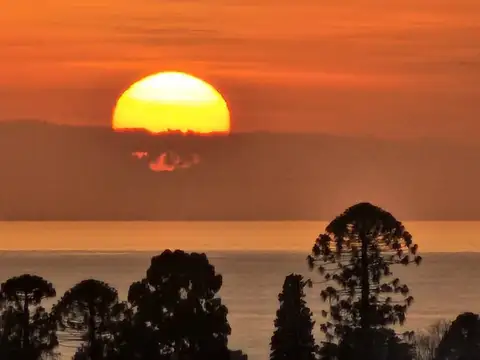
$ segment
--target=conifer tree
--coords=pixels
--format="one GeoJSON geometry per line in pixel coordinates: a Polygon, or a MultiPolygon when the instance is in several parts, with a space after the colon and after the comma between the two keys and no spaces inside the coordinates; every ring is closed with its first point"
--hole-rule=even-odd
{"type": "Polygon", "coordinates": [[[361,359],[375,359],[374,339],[378,338],[378,333],[383,328],[393,324],[403,324],[407,310],[413,300],[407,285],[401,283],[399,279],[392,277],[391,266],[397,264],[420,263],[421,257],[417,256],[417,246],[413,243],[411,235],[395,217],[383,209],[368,203],[359,203],[347,209],[327,226],[326,232],[318,237],[308,260],[311,268],[316,267],[329,285],[321,293],[322,299],[329,304],[328,310],[321,313],[328,320],[320,326],[329,342],[355,346],[350,350],[361,359]],[[354,333],[355,344],[348,344],[344,339],[351,338],[354,333]]]}
{"type": "Polygon", "coordinates": [[[282,292],[279,295],[280,308],[277,312],[277,317],[274,323],[275,327],[274,333],[271,339],[271,347],[270,360],[314,360],[317,350],[312,332],[314,324],[311,311],[306,305],[304,289],[309,282],[304,280],[301,275],[291,274],[285,278],[282,292]]]}

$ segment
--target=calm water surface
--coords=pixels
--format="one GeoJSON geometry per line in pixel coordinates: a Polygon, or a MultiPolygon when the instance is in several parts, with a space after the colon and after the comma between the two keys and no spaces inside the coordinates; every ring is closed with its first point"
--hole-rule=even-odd
{"type": "MultiPolygon", "coordinates": [[[[223,276],[224,282],[220,295],[229,309],[229,320],[232,327],[230,347],[243,349],[254,360],[266,359],[269,342],[273,329],[273,322],[278,305],[277,297],[285,276],[294,271],[314,278],[315,274],[308,271],[305,259],[318,232],[325,226],[321,223],[265,223],[237,223],[232,226],[228,223],[194,224],[188,229],[188,223],[176,223],[177,231],[172,223],[125,223],[117,225],[113,223],[4,223],[0,225],[0,248],[35,249],[34,244],[39,251],[0,251],[0,281],[12,276],[24,273],[35,273],[53,282],[59,295],[80,280],[91,277],[106,281],[118,289],[121,297],[125,299],[130,284],[143,277],[151,256],[166,248],[200,249],[206,251],[211,261],[223,276]],[[124,252],[111,252],[117,239],[120,249],[128,248],[137,242],[139,250],[157,245],[158,251],[124,252]],[[89,243],[97,251],[47,251],[45,244],[64,244],[56,248],[89,249],[89,243]],[[258,244],[249,248],[247,244],[262,242],[264,247],[269,244],[270,248],[264,249],[258,244]],[[107,245],[101,252],[102,238],[107,245]],[[238,251],[242,243],[246,244],[243,251],[238,251]],[[291,251],[286,251],[285,247],[291,247],[291,251]],[[274,224],[279,224],[276,231],[274,224]]],[[[417,329],[425,327],[438,319],[451,319],[464,310],[480,312],[480,253],[466,253],[457,251],[477,250],[476,239],[480,237],[480,223],[422,223],[414,223],[409,227],[421,247],[425,248],[423,265],[397,268],[393,272],[410,286],[415,301],[407,317],[406,329],[417,329]],[[432,253],[437,243],[440,250],[457,252],[432,253]]],[[[323,307],[318,295],[322,289],[317,286],[308,290],[308,304],[316,316],[323,307]]],[[[72,348],[61,348],[65,359],[71,358],[72,348]]]]}

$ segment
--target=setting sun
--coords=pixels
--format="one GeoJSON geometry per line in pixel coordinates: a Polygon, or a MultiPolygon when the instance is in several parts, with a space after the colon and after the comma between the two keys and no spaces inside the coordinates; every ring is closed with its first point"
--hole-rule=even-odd
{"type": "Polygon", "coordinates": [[[119,99],[114,110],[112,127],[116,130],[135,129],[144,129],[153,133],[159,133],[173,131],[201,133],[228,133],[230,129],[230,115],[226,102],[220,93],[212,86],[204,81],[190,75],[178,72],[162,72],[144,78],[135,83],[124,92],[119,99]]]}

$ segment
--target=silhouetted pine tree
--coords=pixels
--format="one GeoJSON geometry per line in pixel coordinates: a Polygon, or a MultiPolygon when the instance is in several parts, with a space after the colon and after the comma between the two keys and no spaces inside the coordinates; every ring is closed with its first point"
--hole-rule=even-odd
{"type": "Polygon", "coordinates": [[[326,227],[326,232],[318,237],[308,260],[311,268],[318,266],[319,271],[324,277],[325,282],[334,284],[325,288],[321,293],[322,299],[329,304],[329,311],[323,311],[322,315],[329,320],[320,326],[328,341],[336,340],[340,344],[346,345],[344,339],[353,335],[356,339],[350,352],[356,355],[358,359],[375,359],[374,340],[379,329],[395,323],[404,324],[406,311],[413,301],[407,285],[402,284],[398,278],[392,278],[391,266],[395,264],[407,265],[412,262],[419,264],[421,259],[417,254],[417,245],[413,244],[411,235],[405,230],[404,226],[387,211],[368,203],[360,203],[349,208],[326,227]]]}
{"type": "Polygon", "coordinates": [[[286,277],[282,291],[279,295],[280,308],[277,312],[277,317],[274,323],[276,329],[271,339],[271,347],[270,360],[314,360],[317,348],[312,333],[314,323],[310,309],[306,305],[304,287],[310,282],[304,281],[301,275],[291,274],[286,277]]]}

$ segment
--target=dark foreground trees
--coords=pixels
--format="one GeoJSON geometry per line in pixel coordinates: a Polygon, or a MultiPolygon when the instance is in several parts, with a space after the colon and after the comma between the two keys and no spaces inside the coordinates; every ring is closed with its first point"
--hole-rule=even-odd
{"type": "MultiPolygon", "coordinates": [[[[329,304],[329,309],[322,314],[329,320],[320,326],[327,339],[323,354],[326,358],[336,356],[343,360],[342,354],[355,354],[356,359],[375,359],[378,353],[374,343],[400,342],[397,338],[389,339],[383,328],[396,323],[403,324],[407,310],[414,298],[409,295],[409,288],[398,279],[392,277],[391,266],[397,264],[407,265],[413,262],[419,264],[421,259],[417,254],[417,246],[413,243],[411,235],[395,217],[383,209],[368,203],[360,203],[347,209],[328,225],[325,232],[318,237],[308,261],[311,268],[317,267],[328,286],[321,293],[322,299],[329,304]]],[[[385,344],[384,349],[388,352],[389,347],[385,344]]]]}
{"type": "Polygon", "coordinates": [[[52,284],[39,276],[27,274],[11,278],[1,285],[0,294],[0,304],[3,308],[0,320],[0,358],[34,360],[39,358],[43,355],[52,355],[55,348],[58,344],[56,333],[56,327],[50,316],[40,303],[45,299],[54,297],[56,293],[52,284]]]}
{"type": "Polygon", "coordinates": [[[131,286],[128,296],[129,303],[120,302],[116,289],[101,281],[92,279],[81,281],[65,293],[49,314],[40,305],[42,300],[55,296],[53,285],[38,276],[26,275],[10,279],[3,283],[0,292],[0,360],[9,359],[36,360],[53,355],[58,343],[56,335],[57,326],[62,332],[62,339],[81,343],[73,359],[80,360],[200,360],[247,359],[246,355],[239,351],[230,351],[226,345],[231,331],[227,318],[228,311],[218,296],[222,283],[222,278],[208,260],[205,254],[188,253],[178,250],[173,252],[168,250],[153,258],[145,278],[131,286]]]}
{"type": "Polygon", "coordinates": [[[271,347],[270,360],[315,360],[316,356],[317,350],[312,332],[314,324],[311,311],[306,305],[304,289],[308,282],[304,280],[301,275],[291,274],[286,277],[283,285],[283,289],[278,298],[280,303],[280,307],[274,324],[276,329],[271,339],[271,347]]]}
{"type": "MultiPolygon", "coordinates": [[[[227,341],[230,330],[227,319],[227,310],[217,295],[223,280],[204,254],[167,251],[154,257],[144,279],[132,285],[129,294],[130,304],[120,303],[115,289],[98,280],[84,280],[65,293],[50,315],[43,309],[41,301],[53,296],[55,292],[52,284],[38,276],[26,275],[10,279],[2,284],[0,294],[0,360],[23,359],[29,360],[46,359],[55,352],[57,344],[55,320],[66,326],[60,329],[76,329],[77,339],[84,341],[76,355],[78,360],[169,360],[246,359],[241,351],[228,351],[227,341]]],[[[333,281],[335,286],[325,289],[324,295],[332,296],[332,304],[327,314],[332,325],[323,326],[331,336],[320,352],[323,358],[356,360],[364,358],[365,331],[362,327],[362,253],[354,248],[362,237],[372,237],[367,248],[369,291],[370,295],[368,304],[370,360],[411,360],[414,346],[415,360],[480,360],[480,321],[478,314],[464,313],[451,323],[443,323],[423,337],[417,336],[409,344],[387,327],[391,323],[403,321],[408,307],[404,301],[408,299],[404,286],[394,279],[388,280],[390,264],[420,261],[413,253],[416,249],[405,231],[387,232],[388,224],[383,217],[369,223],[357,215],[344,221],[348,230],[342,233],[333,222],[329,232],[332,248],[330,252],[323,247],[320,254],[310,260],[314,265],[338,267],[337,272],[330,272],[329,282],[333,281]],[[397,246],[394,239],[402,233],[402,246],[397,246]],[[347,261],[341,262],[343,253],[347,261]]],[[[285,279],[284,288],[279,297],[280,305],[275,324],[277,328],[272,338],[272,359],[283,358],[312,359],[314,345],[311,331],[313,324],[304,300],[304,288],[307,282],[300,276],[292,274],[285,279]]],[[[321,269],[326,277],[331,270],[321,269]]]]}

